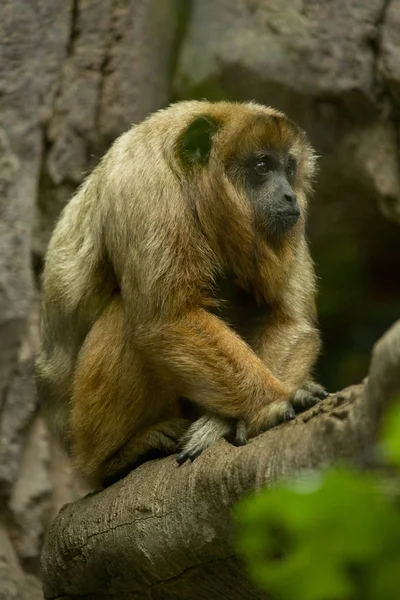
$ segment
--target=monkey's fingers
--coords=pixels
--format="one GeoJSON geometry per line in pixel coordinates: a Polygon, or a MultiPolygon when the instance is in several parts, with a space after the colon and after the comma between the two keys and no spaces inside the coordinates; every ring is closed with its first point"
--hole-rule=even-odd
{"type": "Polygon", "coordinates": [[[296,391],[292,400],[293,405],[297,411],[303,411],[313,406],[328,396],[328,393],[320,385],[313,382],[308,382],[301,388],[296,391]]]}
{"type": "Polygon", "coordinates": [[[312,394],[310,395],[316,396],[320,399],[322,400],[326,398],[329,394],[321,385],[312,381],[311,381],[304,383],[303,389],[306,390],[312,394]]]}
{"type": "Polygon", "coordinates": [[[286,401],[274,401],[264,407],[248,426],[248,431],[249,437],[253,437],[267,430],[279,425],[282,423],[295,419],[296,414],[291,402],[284,400],[286,401]]]}

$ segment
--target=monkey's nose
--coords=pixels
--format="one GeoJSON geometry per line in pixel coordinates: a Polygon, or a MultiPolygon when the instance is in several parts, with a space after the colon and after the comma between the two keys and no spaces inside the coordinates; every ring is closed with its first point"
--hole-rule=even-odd
{"type": "Polygon", "coordinates": [[[284,199],[289,205],[294,207],[296,205],[297,199],[296,194],[294,193],[285,193],[284,195],[284,199]]]}

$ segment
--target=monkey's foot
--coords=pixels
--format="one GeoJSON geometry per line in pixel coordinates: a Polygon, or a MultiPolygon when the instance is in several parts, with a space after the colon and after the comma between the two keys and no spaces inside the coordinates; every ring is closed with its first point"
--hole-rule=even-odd
{"type": "Polygon", "coordinates": [[[311,381],[305,383],[302,387],[297,390],[292,399],[291,402],[293,406],[297,412],[301,412],[313,406],[325,398],[329,395],[324,388],[320,385],[311,381]]]}
{"type": "Polygon", "coordinates": [[[244,445],[247,441],[247,430],[243,422],[225,418],[214,415],[204,415],[192,424],[188,430],[181,438],[180,443],[182,450],[176,459],[179,464],[184,463],[188,459],[192,461],[196,458],[205,450],[215,442],[223,438],[228,439],[232,443],[236,445],[244,445]]]}

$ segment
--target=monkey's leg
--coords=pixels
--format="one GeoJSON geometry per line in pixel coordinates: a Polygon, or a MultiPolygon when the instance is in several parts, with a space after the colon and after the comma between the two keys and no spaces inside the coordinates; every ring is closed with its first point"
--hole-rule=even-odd
{"type": "Polygon", "coordinates": [[[178,395],[189,398],[202,406],[209,412],[234,419],[244,419],[250,431],[257,433],[287,419],[294,418],[294,412],[289,402],[290,392],[270,371],[243,340],[220,319],[204,310],[199,309],[182,316],[179,321],[163,325],[157,324],[141,332],[141,346],[161,379],[177,381],[178,395]]]}
{"type": "Polygon", "coordinates": [[[72,389],[70,427],[73,459],[76,466],[86,479],[97,484],[102,482],[105,476],[110,476],[119,472],[125,472],[140,459],[140,453],[150,454],[154,451],[176,451],[176,440],[182,435],[189,423],[180,419],[180,409],[175,395],[167,382],[159,386],[154,374],[139,354],[126,339],[123,305],[121,301],[115,299],[105,310],[90,331],[79,353],[72,389]]]}
{"type": "Polygon", "coordinates": [[[132,470],[147,461],[167,456],[176,453],[180,446],[180,440],[188,429],[191,423],[185,419],[174,418],[168,421],[161,422],[143,432],[139,432],[134,435],[120,448],[102,463],[101,468],[101,484],[105,487],[124,477],[132,470]]]}

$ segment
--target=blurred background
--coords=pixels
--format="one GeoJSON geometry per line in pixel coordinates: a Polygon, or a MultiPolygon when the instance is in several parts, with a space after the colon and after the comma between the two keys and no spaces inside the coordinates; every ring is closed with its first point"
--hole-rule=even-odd
{"type": "Polygon", "coordinates": [[[47,524],[61,505],[82,493],[63,458],[50,444],[46,431],[38,415],[32,365],[38,342],[39,277],[49,236],[62,207],[116,137],[134,123],[172,101],[190,98],[256,100],[283,110],[306,129],[320,157],[320,172],[310,211],[308,234],[319,280],[318,306],[325,349],[316,376],[332,392],[359,381],[366,375],[372,343],[400,316],[400,178],[399,174],[400,74],[400,0],[119,0],[0,0],[0,598],[3,585],[9,598],[41,598],[38,576],[40,547],[47,524]]]}

